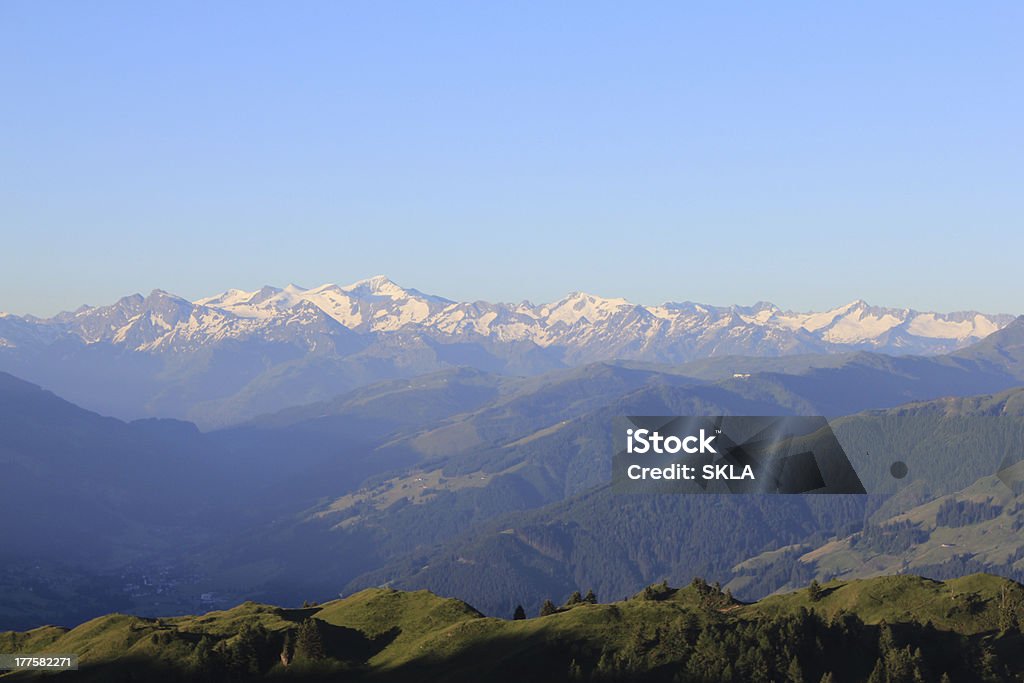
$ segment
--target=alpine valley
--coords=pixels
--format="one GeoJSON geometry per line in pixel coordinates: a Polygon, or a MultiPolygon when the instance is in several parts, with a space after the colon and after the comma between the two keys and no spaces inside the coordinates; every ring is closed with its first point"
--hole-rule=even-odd
{"type": "Polygon", "coordinates": [[[1024,440],[1020,389],[1024,384],[1024,318],[871,309],[860,303],[823,314],[796,315],[770,307],[719,309],[691,304],[646,308],[579,294],[548,306],[455,304],[375,279],[351,286],[234,292],[193,303],[159,292],[48,319],[5,316],[0,384],[0,592],[0,628],[31,628],[50,622],[68,626],[113,610],[152,616],[192,613],[252,599],[283,604],[325,600],[381,585],[463,598],[485,614],[508,616],[518,603],[534,614],[547,597],[560,603],[578,589],[616,600],[661,579],[682,586],[697,576],[719,582],[738,599],[753,600],[816,580],[843,580],[905,572],[945,579],[980,570],[1024,579],[1018,537],[1024,503],[994,475],[1024,440]],[[613,419],[622,415],[827,415],[865,482],[890,482],[884,493],[864,496],[622,496],[609,487],[613,419]],[[897,486],[888,468],[899,458],[913,474],[897,486]],[[201,430],[180,415],[202,416],[201,430]]]}

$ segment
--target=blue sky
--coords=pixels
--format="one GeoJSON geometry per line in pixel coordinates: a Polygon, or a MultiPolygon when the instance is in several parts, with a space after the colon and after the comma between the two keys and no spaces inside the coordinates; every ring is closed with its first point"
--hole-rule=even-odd
{"type": "Polygon", "coordinates": [[[404,285],[458,299],[551,301],[575,289],[647,303],[686,299],[721,304],[768,300],[793,309],[825,308],[860,297],[880,305],[1022,313],[1021,257],[1024,252],[1024,82],[1024,6],[1020,3],[643,3],[409,2],[195,3],[7,2],[0,9],[0,311],[44,314],[159,287],[192,298],[233,287],[351,281],[383,272],[404,285]]]}

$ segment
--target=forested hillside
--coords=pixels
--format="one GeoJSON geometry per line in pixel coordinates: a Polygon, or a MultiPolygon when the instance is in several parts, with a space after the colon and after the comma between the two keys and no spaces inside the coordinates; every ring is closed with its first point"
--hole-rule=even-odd
{"type": "MultiPolygon", "coordinates": [[[[56,676],[56,680],[117,681],[255,681],[259,680],[358,681],[536,681],[797,682],[808,681],[913,683],[917,681],[1021,681],[1024,658],[1024,587],[989,575],[975,575],[942,583],[908,576],[819,584],[752,604],[738,603],[728,592],[697,578],[681,589],[655,583],[628,599],[607,603],[576,593],[563,605],[546,604],[541,614],[505,619],[483,617],[466,603],[419,592],[372,589],[323,604],[287,609],[251,603],[201,616],[149,619],[117,615],[104,616],[70,630],[47,627],[24,633],[0,633],[0,646],[6,651],[79,654],[81,670],[56,676]]],[[[6,676],[13,681],[38,677],[23,671],[6,676]]]]}

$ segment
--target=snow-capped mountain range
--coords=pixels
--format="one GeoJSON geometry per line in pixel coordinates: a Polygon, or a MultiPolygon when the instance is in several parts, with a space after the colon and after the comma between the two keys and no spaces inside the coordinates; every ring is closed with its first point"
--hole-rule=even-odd
{"type": "Polygon", "coordinates": [[[896,354],[941,354],[965,347],[1008,325],[1014,317],[973,312],[941,313],[873,307],[860,300],[824,312],[794,313],[768,303],[722,307],[686,302],[648,306],[577,292],[550,304],[457,302],[400,286],[380,275],[345,286],[329,284],[307,289],[293,285],[248,291],[234,289],[193,302],[160,290],[127,296],[108,306],[84,307],[46,319],[0,314],[0,368],[109,414],[132,417],[155,414],[207,419],[211,410],[227,410],[233,418],[319,398],[380,379],[406,377],[462,364],[497,373],[531,374],[598,361],[631,360],[676,364],[707,357],[731,355],[768,356],[865,350],[896,354]]]}
{"type": "Polygon", "coordinates": [[[84,307],[49,319],[9,316],[0,317],[0,346],[11,348],[30,341],[49,343],[68,334],[88,344],[107,343],[142,352],[179,351],[230,340],[259,338],[270,341],[299,343],[314,349],[322,336],[385,335],[392,333],[421,333],[442,340],[488,339],[497,342],[529,342],[541,348],[562,347],[578,358],[677,361],[724,354],[777,355],[790,353],[867,349],[903,354],[948,352],[982,339],[1015,319],[1010,315],[992,315],[969,311],[943,314],[902,309],[873,307],[860,300],[823,312],[794,313],[762,301],[752,306],[719,307],[689,302],[644,306],[576,291],[551,304],[496,304],[485,302],[458,302],[401,287],[382,275],[344,286],[328,284],[308,289],[292,285],[281,288],[267,286],[255,291],[231,290],[192,302],[161,290],[124,297],[110,306],[84,307]]]}

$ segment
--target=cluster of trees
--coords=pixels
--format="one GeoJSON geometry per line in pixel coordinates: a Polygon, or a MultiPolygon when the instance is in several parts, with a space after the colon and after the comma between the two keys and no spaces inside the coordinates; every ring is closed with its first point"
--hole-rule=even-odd
{"type": "Polygon", "coordinates": [[[995,564],[975,558],[973,555],[964,553],[956,555],[946,562],[914,567],[913,572],[919,575],[938,580],[945,580],[969,575],[974,573],[985,572],[1009,578],[1019,582],[1024,582],[1024,571],[1017,566],[1024,557],[1024,545],[1012,552],[1002,564],[995,564]]]}
{"type": "Polygon", "coordinates": [[[719,583],[708,584],[705,580],[699,577],[695,577],[691,583],[691,587],[695,589],[700,598],[700,607],[704,609],[723,609],[731,606],[735,603],[731,590],[727,589],[723,591],[719,583]]]}
{"type": "MultiPolygon", "coordinates": [[[[550,596],[557,606],[578,586],[593,586],[598,595],[621,597],[638,592],[651,576],[676,578],[703,576],[726,582],[734,578],[736,565],[767,550],[795,544],[813,546],[862,528],[868,504],[863,496],[791,496],[775,497],[719,496],[663,496],[626,499],[604,489],[573,499],[570,504],[541,510],[505,513],[501,526],[515,530],[515,534],[469,534],[452,541],[439,553],[413,553],[381,572],[370,572],[345,589],[352,590],[391,581],[398,587],[426,587],[440,594],[457,595],[487,614],[511,614],[517,603],[511,596],[550,596]],[[458,558],[486,561],[488,571],[482,572],[458,558]]],[[[389,555],[417,545],[424,546],[447,524],[462,524],[472,515],[497,513],[494,490],[465,488],[404,512],[380,511],[380,529],[387,529],[386,545],[374,548],[389,555]],[[483,492],[478,500],[471,491],[483,492]]],[[[753,600],[786,585],[806,585],[814,571],[794,559],[750,571],[737,598],[753,600]]],[[[523,490],[501,494],[500,505],[522,505],[523,490]]],[[[522,603],[528,614],[536,614],[542,600],[522,603]]],[[[512,486],[514,477],[498,477],[493,486],[512,486]]]]}
{"type": "Polygon", "coordinates": [[[1024,628],[1024,596],[1019,592],[1011,591],[1008,585],[1004,585],[1001,590],[997,605],[999,628],[1002,633],[1020,633],[1024,628]]]}
{"type": "Polygon", "coordinates": [[[970,680],[984,683],[1011,680],[994,647],[968,642],[955,634],[940,633],[929,625],[913,624],[867,626],[855,615],[841,613],[829,621],[812,611],[802,610],[799,614],[759,620],[731,621],[690,613],[668,622],[645,625],[624,648],[603,650],[593,659],[577,653],[569,663],[569,679],[599,681],[658,680],[679,683],[736,683],[752,681],[787,683],[833,683],[840,681],[867,683],[922,683],[932,681],[970,680]]]}
{"type": "Polygon", "coordinates": [[[287,632],[281,652],[280,659],[285,666],[289,666],[294,662],[315,662],[326,658],[326,651],[318,620],[307,618],[301,623],[293,637],[291,631],[287,632]]]}
{"type": "MultiPolygon", "coordinates": [[[[244,623],[233,637],[218,640],[208,635],[203,635],[194,648],[189,663],[194,680],[207,681],[247,681],[266,673],[275,666],[312,665],[328,657],[319,621],[308,617],[295,629],[288,630],[283,633],[270,633],[260,624],[244,623]]],[[[172,634],[155,633],[154,637],[167,636],[172,634]]]]}
{"type": "Polygon", "coordinates": [[[195,646],[191,656],[190,664],[196,679],[206,681],[241,681],[248,680],[268,669],[273,663],[273,652],[275,648],[277,637],[270,634],[262,625],[244,623],[235,636],[218,640],[208,635],[203,635],[195,646]]]}
{"type": "Polygon", "coordinates": [[[941,505],[937,513],[936,522],[938,526],[955,528],[975,524],[997,518],[1002,512],[1002,507],[982,502],[947,499],[941,505]]]}
{"type": "MultiPolygon", "coordinates": [[[[647,586],[641,591],[637,597],[644,600],[662,600],[670,597],[676,591],[669,587],[667,580],[660,583],[647,586]]],[[[704,580],[695,578],[694,582],[702,581],[704,580]]]]}
{"type": "Polygon", "coordinates": [[[799,558],[806,553],[806,546],[800,545],[795,549],[778,553],[770,563],[764,563],[746,568],[742,568],[735,572],[735,576],[749,577],[752,584],[758,586],[757,595],[764,594],[769,594],[785,586],[801,586],[806,585],[818,574],[814,563],[801,562],[799,558]]]}
{"type": "Polygon", "coordinates": [[[898,522],[884,525],[866,525],[861,533],[853,537],[851,541],[852,547],[864,548],[876,553],[885,554],[898,554],[907,551],[910,547],[927,541],[930,534],[915,523],[908,520],[898,522]]]}
{"type": "MultiPolygon", "coordinates": [[[[700,611],[685,613],[672,620],[642,626],[625,648],[601,650],[598,654],[574,651],[568,670],[570,680],[613,681],[638,679],[693,683],[769,681],[792,683],[833,683],[841,681],[868,683],[915,683],[969,680],[984,683],[1017,679],[1001,659],[999,652],[1018,649],[1024,644],[1024,598],[1020,592],[1004,586],[999,605],[1000,638],[972,637],[935,629],[930,622],[866,625],[859,617],[842,609],[828,620],[813,610],[801,609],[796,615],[757,619],[730,620],[721,608],[733,602],[730,594],[698,577],[690,585],[701,596],[700,611]]],[[[664,582],[648,586],[637,598],[662,601],[677,592],[664,582]]],[[[810,602],[819,602],[827,591],[815,580],[806,588],[810,602]]]]}
{"type": "MultiPolygon", "coordinates": [[[[591,588],[584,596],[577,590],[572,593],[564,605],[560,608],[555,606],[554,602],[550,599],[545,599],[539,611],[539,616],[543,617],[557,612],[564,611],[583,604],[597,604],[597,596],[591,588]]],[[[513,620],[526,619],[525,611],[521,604],[517,606],[513,616],[513,620]]]]}

